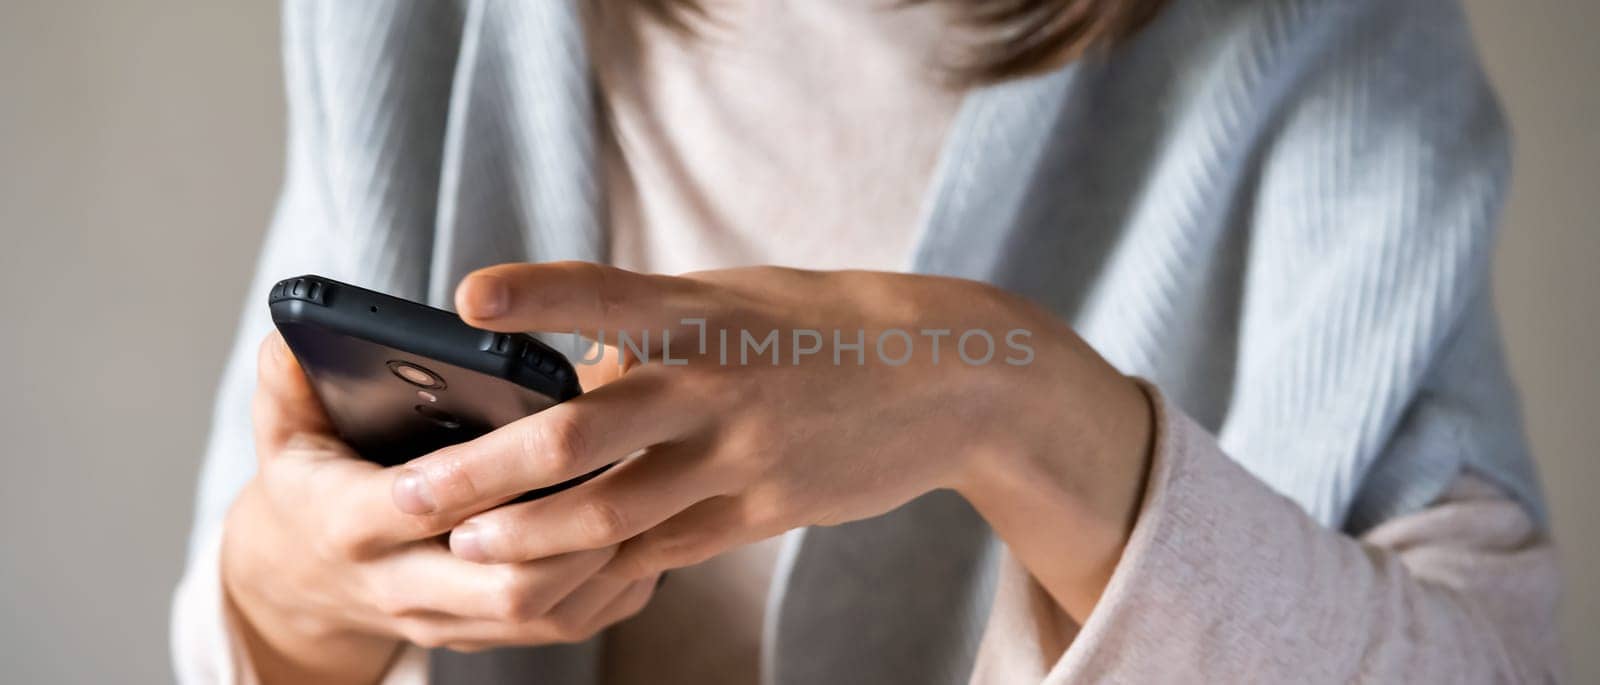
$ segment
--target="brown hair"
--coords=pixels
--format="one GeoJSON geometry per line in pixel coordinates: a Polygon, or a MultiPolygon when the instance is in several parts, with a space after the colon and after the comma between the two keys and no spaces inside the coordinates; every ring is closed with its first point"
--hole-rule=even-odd
{"type": "MultiPolygon", "coordinates": [[[[991,83],[1048,71],[1093,51],[1105,50],[1130,37],[1152,19],[1162,7],[1166,0],[895,0],[891,7],[935,3],[945,4],[977,36],[966,57],[951,69],[958,80],[973,83],[991,83]]],[[[689,31],[693,18],[704,18],[705,9],[699,0],[637,0],[655,17],[676,28],[689,31]]]]}

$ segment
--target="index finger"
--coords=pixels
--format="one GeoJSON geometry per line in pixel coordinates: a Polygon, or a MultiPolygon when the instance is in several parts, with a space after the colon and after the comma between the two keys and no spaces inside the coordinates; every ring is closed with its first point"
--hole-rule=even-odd
{"type": "Polygon", "coordinates": [[[488,267],[469,274],[456,290],[456,307],[463,320],[477,327],[500,331],[580,332],[593,339],[596,332],[682,329],[682,319],[704,317],[707,285],[690,279],[634,272],[599,264],[571,261],[540,264],[515,263],[488,267]]]}
{"type": "Polygon", "coordinates": [[[488,509],[528,491],[561,483],[623,459],[637,451],[685,436],[699,427],[702,414],[693,400],[685,397],[653,369],[641,369],[591,392],[512,423],[476,439],[441,449],[402,466],[393,486],[394,505],[406,513],[460,519],[488,509]]]}

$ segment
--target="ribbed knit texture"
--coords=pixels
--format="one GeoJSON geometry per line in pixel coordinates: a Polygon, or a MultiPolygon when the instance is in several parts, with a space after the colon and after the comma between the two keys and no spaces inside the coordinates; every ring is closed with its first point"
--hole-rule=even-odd
{"type": "MultiPolygon", "coordinates": [[[[914,269],[990,281],[1054,308],[1119,369],[1148,378],[1219,439],[1230,456],[1325,525],[1359,531],[1427,504],[1465,468],[1495,482],[1541,518],[1543,512],[1488,299],[1488,260],[1507,175],[1507,142],[1500,113],[1475,60],[1463,14],[1452,0],[1177,0],[1129,45],[1038,78],[983,89],[969,96],[954,126],[929,198],[914,269]]],[[[591,82],[576,5],[560,1],[355,2],[291,0],[284,15],[291,134],[286,183],[219,397],[192,539],[206,540],[255,466],[248,420],[256,344],[268,331],[265,288],[280,277],[311,271],[447,306],[454,282],[472,268],[506,260],[595,259],[604,253],[591,82]]],[[[962,682],[967,676],[992,588],[994,537],[962,501],[946,494],[929,496],[876,520],[807,532],[782,562],[766,657],[775,682],[962,682]]],[[[535,673],[562,683],[592,676],[593,650],[581,646],[436,657],[436,676],[535,673]]]]}

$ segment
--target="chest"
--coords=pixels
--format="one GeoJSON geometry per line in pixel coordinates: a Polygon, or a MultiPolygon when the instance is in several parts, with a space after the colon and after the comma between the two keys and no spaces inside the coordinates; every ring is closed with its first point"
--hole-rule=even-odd
{"type": "Polygon", "coordinates": [[[899,9],[864,3],[786,3],[757,1],[719,6],[713,19],[693,22],[687,30],[670,27],[622,3],[603,3],[590,21],[591,49],[605,118],[602,147],[613,261],[628,267],[667,272],[762,263],[811,268],[900,268],[907,261],[921,209],[962,93],[945,83],[937,68],[944,19],[923,8],[899,9]]]}

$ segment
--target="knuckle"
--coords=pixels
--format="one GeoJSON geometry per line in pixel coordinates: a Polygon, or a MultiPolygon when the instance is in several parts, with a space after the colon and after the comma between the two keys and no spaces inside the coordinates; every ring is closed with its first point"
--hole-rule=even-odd
{"type": "Polygon", "coordinates": [[[425,649],[434,649],[442,647],[450,642],[441,630],[430,622],[422,621],[409,621],[402,625],[401,634],[406,641],[425,649]]]}
{"type": "Polygon", "coordinates": [[[599,631],[599,627],[590,625],[588,620],[571,618],[559,618],[551,621],[549,631],[554,642],[566,644],[573,644],[585,642],[595,636],[599,631]]]}
{"type": "Polygon", "coordinates": [[[590,545],[599,546],[617,543],[626,537],[628,526],[625,516],[620,508],[608,502],[598,499],[590,499],[582,504],[577,512],[576,519],[582,534],[590,545]]]}
{"type": "Polygon", "coordinates": [[[595,574],[604,574],[611,566],[614,562],[622,556],[622,545],[620,543],[610,545],[597,549],[587,551],[586,553],[596,555],[597,559],[596,562],[598,570],[595,574]]]}
{"type": "Polygon", "coordinates": [[[648,604],[654,593],[656,581],[652,579],[630,598],[625,607],[622,615],[619,619],[619,621],[636,615],[644,609],[648,604]]]}
{"type": "Polygon", "coordinates": [[[611,276],[609,268],[591,263],[582,263],[580,268],[586,272],[586,278],[590,281],[595,298],[594,306],[596,313],[600,316],[602,321],[611,321],[625,306],[623,294],[615,280],[611,276]]]}
{"type": "Polygon", "coordinates": [[[625,563],[627,555],[610,553],[606,549],[616,549],[616,545],[602,550],[589,550],[572,554],[594,554],[598,555],[592,565],[586,565],[584,572],[585,583],[596,581],[613,581],[622,580],[623,576],[619,571],[619,564],[625,563]]]}
{"type": "Polygon", "coordinates": [[[702,535],[686,531],[659,534],[637,548],[634,553],[618,559],[615,565],[617,575],[629,581],[650,577],[671,569],[685,567],[701,561],[705,545],[702,535]]]}
{"type": "Polygon", "coordinates": [[[571,471],[582,464],[587,446],[587,439],[584,428],[580,422],[566,413],[553,413],[544,420],[534,422],[535,428],[529,431],[525,446],[526,455],[532,460],[541,461],[562,472],[571,471]]]}
{"type": "Polygon", "coordinates": [[[525,574],[519,571],[508,570],[502,577],[494,591],[493,603],[495,608],[495,613],[501,620],[511,623],[524,623],[538,618],[543,612],[531,582],[525,574]]]}
{"type": "Polygon", "coordinates": [[[539,618],[541,612],[536,608],[532,599],[526,595],[505,594],[496,599],[497,607],[496,616],[503,622],[514,624],[522,624],[539,618]]]}
{"type": "Polygon", "coordinates": [[[681,560],[687,557],[687,546],[680,544],[665,544],[655,546],[635,557],[631,565],[624,567],[626,579],[631,581],[651,576],[673,568],[679,568],[681,560]]]}
{"type": "Polygon", "coordinates": [[[407,614],[410,607],[406,599],[405,593],[397,592],[390,588],[384,586],[380,586],[372,590],[372,603],[374,608],[383,615],[391,617],[399,617],[407,614]]]}
{"type": "Polygon", "coordinates": [[[743,525],[755,528],[764,528],[780,521],[788,510],[789,497],[781,492],[775,491],[764,491],[758,495],[746,497],[741,503],[737,515],[743,525]]]}
{"type": "Polygon", "coordinates": [[[648,553],[641,550],[618,556],[597,574],[614,580],[629,581],[649,575],[652,562],[647,558],[648,553]]]}
{"type": "Polygon", "coordinates": [[[790,485],[780,482],[772,482],[753,489],[739,497],[734,515],[742,525],[764,531],[769,530],[775,527],[785,527],[810,507],[803,494],[790,485]]]}
{"type": "Polygon", "coordinates": [[[697,366],[692,364],[674,369],[667,393],[685,402],[701,405],[713,410],[722,410],[744,402],[739,395],[742,389],[731,387],[738,381],[723,368],[712,365],[703,365],[697,366]]]}
{"type": "Polygon", "coordinates": [[[432,514],[407,516],[401,519],[401,526],[405,529],[403,534],[406,539],[419,540],[433,537],[448,532],[454,524],[458,522],[456,518],[451,517],[447,512],[436,512],[432,514]]]}
{"type": "Polygon", "coordinates": [[[457,449],[448,449],[433,457],[433,462],[420,469],[427,482],[434,492],[450,502],[469,502],[476,501],[480,495],[478,486],[473,477],[473,470],[469,458],[457,449]]]}
{"type": "Polygon", "coordinates": [[[319,545],[325,558],[349,561],[364,559],[368,545],[365,531],[358,516],[334,516],[325,523],[319,545]]]}
{"type": "Polygon", "coordinates": [[[760,481],[776,473],[783,465],[780,450],[771,437],[770,429],[752,422],[728,425],[719,431],[720,445],[712,456],[714,461],[730,469],[742,479],[748,481],[760,481]]]}
{"type": "Polygon", "coordinates": [[[731,469],[748,481],[759,481],[771,479],[780,475],[780,470],[784,465],[776,450],[768,449],[764,446],[758,446],[743,450],[742,454],[731,458],[736,462],[731,469]]]}

